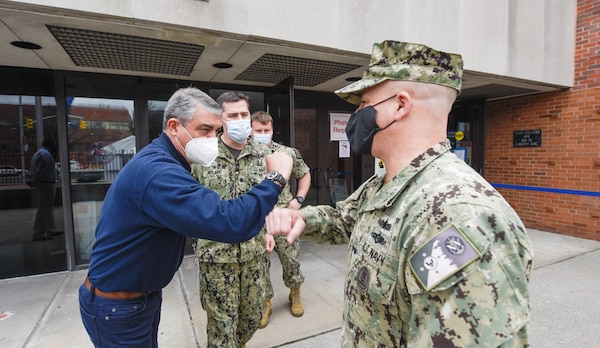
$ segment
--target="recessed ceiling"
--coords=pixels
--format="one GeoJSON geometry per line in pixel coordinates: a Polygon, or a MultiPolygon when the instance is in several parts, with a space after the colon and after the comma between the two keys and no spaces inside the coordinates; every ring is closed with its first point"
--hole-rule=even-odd
{"type": "Polygon", "coordinates": [[[95,68],[146,72],[184,76],[190,75],[198,59],[202,53],[204,46],[199,45],[120,34],[48,25],[47,27],[77,66],[95,68]]]}
{"type": "Polygon", "coordinates": [[[313,87],[344,74],[361,67],[360,65],[345,64],[336,62],[287,56],[272,54],[264,54],[259,59],[252,63],[249,67],[236,77],[236,80],[240,80],[271,83],[276,84],[284,80],[289,77],[294,77],[294,81],[295,85],[302,86],[313,87]]]}
{"type": "Polygon", "coordinates": [[[473,88],[465,90],[461,93],[461,98],[466,99],[474,99],[478,98],[495,99],[504,97],[509,96],[522,95],[535,93],[536,90],[527,88],[523,88],[511,86],[505,86],[497,84],[489,84],[487,85],[482,85],[477,88],[473,88]]]}
{"type": "MultiPolygon", "coordinates": [[[[61,12],[44,11],[37,7],[25,4],[11,5],[7,3],[0,6],[0,66],[7,66],[69,71],[80,71],[112,74],[176,79],[230,85],[270,87],[289,77],[293,77],[297,89],[330,93],[349,84],[349,79],[359,78],[369,64],[369,54],[341,51],[334,48],[239,34],[208,31],[200,28],[180,27],[173,24],[121,19],[65,10],[61,12]],[[41,49],[35,50],[19,48],[9,44],[16,41],[23,41],[40,45],[41,49]],[[232,64],[229,69],[221,69],[214,66],[219,63],[232,64]]],[[[474,71],[465,71],[463,77],[463,90],[459,99],[482,98],[491,99],[558,90],[562,87],[485,74],[474,71]]]]}

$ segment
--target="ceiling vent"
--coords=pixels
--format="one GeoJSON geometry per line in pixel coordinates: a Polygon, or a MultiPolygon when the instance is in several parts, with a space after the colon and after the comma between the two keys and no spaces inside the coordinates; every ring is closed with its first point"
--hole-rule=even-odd
{"type": "Polygon", "coordinates": [[[240,74],[236,78],[236,80],[241,80],[276,84],[286,79],[293,76],[295,85],[302,86],[313,87],[331,79],[361,67],[360,65],[345,64],[336,62],[269,54],[264,54],[240,74]]]}
{"type": "Polygon", "coordinates": [[[191,44],[120,34],[54,26],[47,27],[71,58],[77,66],[105,69],[145,72],[172,75],[189,76],[204,49],[202,45],[191,44]]]}

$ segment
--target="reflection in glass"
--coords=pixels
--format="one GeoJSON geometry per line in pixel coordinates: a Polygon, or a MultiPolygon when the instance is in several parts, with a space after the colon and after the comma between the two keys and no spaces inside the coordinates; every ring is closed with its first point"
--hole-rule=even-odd
{"type": "Polygon", "coordinates": [[[133,156],[136,152],[133,116],[133,101],[116,99],[69,97],[67,101],[69,172],[71,183],[71,194],[73,210],[73,224],[74,228],[78,263],[85,263],[89,261],[92,245],[95,240],[94,233],[99,217],[101,207],[108,188],[119,172],[133,156]]]}
{"type": "MultiPolygon", "coordinates": [[[[49,202],[55,221],[51,229],[53,233],[44,238],[34,238],[34,225],[40,193],[25,184],[25,177],[29,170],[34,153],[41,147],[44,139],[51,139],[57,142],[57,120],[55,99],[51,97],[15,95],[0,95],[0,222],[2,226],[0,236],[0,278],[4,278],[66,270],[66,256],[62,202],[59,183],[50,185],[55,189],[54,195],[48,195],[44,197],[55,197],[49,202]]],[[[59,159],[54,153],[54,161],[59,159]]]]}

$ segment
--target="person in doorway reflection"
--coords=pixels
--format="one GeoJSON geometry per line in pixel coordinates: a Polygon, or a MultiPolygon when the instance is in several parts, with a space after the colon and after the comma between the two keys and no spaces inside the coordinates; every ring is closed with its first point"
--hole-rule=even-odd
{"type": "Polygon", "coordinates": [[[34,189],[37,208],[33,229],[34,233],[32,239],[34,241],[43,241],[52,239],[55,236],[62,234],[64,231],[55,231],[56,227],[54,215],[54,204],[56,192],[56,186],[57,174],[54,156],[57,150],[57,144],[53,139],[47,138],[43,140],[42,146],[32,157],[29,174],[33,176],[35,184],[34,189]]]}
{"type": "MultiPolygon", "coordinates": [[[[285,146],[272,141],[273,131],[273,117],[265,111],[257,111],[251,115],[252,135],[253,139],[268,146],[272,152],[283,152],[289,154],[293,160],[292,174],[297,180],[297,188],[295,197],[291,192],[290,185],[287,185],[280,195],[278,200],[277,207],[285,207],[297,210],[301,207],[310,188],[311,182],[310,169],[297,149],[285,146]]],[[[276,236],[274,249],[280,260],[282,267],[284,285],[290,289],[289,300],[291,314],[299,318],[305,313],[300,293],[300,288],[304,280],[300,267],[299,255],[301,242],[297,241],[291,244],[286,243],[284,236],[276,236]]],[[[270,278],[270,253],[265,253],[266,275],[266,298],[260,328],[266,327],[272,312],[271,299],[274,295],[272,284],[270,278]]]]}

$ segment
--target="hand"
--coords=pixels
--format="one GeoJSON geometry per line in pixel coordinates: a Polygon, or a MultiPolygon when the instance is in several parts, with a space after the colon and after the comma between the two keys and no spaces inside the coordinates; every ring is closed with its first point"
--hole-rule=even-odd
{"type": "Polygon", "coordinates": [[[267,171],[275,170],[282,174],[286,181],[290,181],[289,180],[292,170],[293,162],[292,158],[288,155],[284,153],[280,152],[275,152],[267,156],[266,161],[267,171]]]}
{"type": "Polygon", "coordinates": [[[265,235],[265,243],[266,251],[268,252],[272,252],[274,248],[275,244],[274,236],[268,233],[266,234],[265,235]]]}
{"type": "Polygon", "coordinates": [[[289,244],[293,244],[300,236],[306,225],[304,212],[300,210],[295,210],[284,208],[275,208],[266,216],[266,223],[267,233],[273,235],[287,235],[286,239],[289,244]]]}
{"type": "Polygon", "coordinates": [[[301,208],[301,204],[295,199],[297,198],[293,198],[287,205],[286,207],[290,209],[297,210],[301,208]]]}

